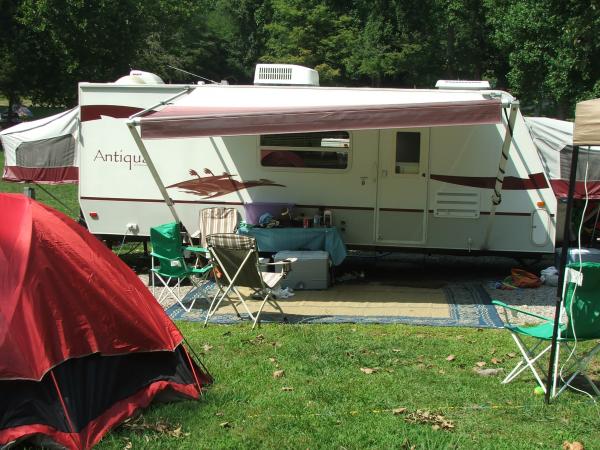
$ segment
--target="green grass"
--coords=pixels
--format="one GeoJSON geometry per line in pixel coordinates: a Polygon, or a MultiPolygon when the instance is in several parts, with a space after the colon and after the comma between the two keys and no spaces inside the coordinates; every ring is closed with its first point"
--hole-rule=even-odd
{"type": "Polygon", "coordinates": [[[529,373],[510,385],[500,385],[501,376],[483,377],[472,371],[478,361],[485,361],[488,367],[510,367],[516,363],[512,341],[506,331],[385,325],[267,325],[258,332],[251,332],[249,326],[209,326],[206,330],[194,323],[180,323],[183,333],[195,348],[204,354],[203,359],[216,381],[201,401],[154,406],[136,422],[138,430],[126,425],[107,435],[97,448],[102,449],[133,448],[179,449],[254,448],[346,448],[501,449],[562,448],[563,441],[580,441],[587,449],[600,448],[599,411],[585,396],[567,392],[550,406],[544,405],[543,397],[534,394],[535,383],[529,373]],[[418,410],[438,414],[455,425],[453,430],[435,429],[423,420],[411,421],[418,410]],[[164,423],[169,424],[170,433],[155,431],[164,423]],[[286,372],[282,378],[273,378],[273,372],[280,369],[286,372]],[[360,368],[378,368],[373,374],[364,374],[360,368]],[[392,413],[395,408],[407,408],[401,415],[392,413]],[[446,359],[449,354],[457,355],[453,362],[446,359]],[[501,359],[502,363],[495,365],[491,358],[501,359]]]}

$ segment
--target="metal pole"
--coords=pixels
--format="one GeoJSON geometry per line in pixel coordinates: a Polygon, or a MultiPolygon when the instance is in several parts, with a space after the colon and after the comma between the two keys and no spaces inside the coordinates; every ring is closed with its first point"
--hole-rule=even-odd
{"type": "Polygon", "coordinates": [[[576,180],[577,167],[579,151],[579,146],[574,146],[573,148],[570,171],[568,196],[567,201],[567,207],[565,217],[562,248],[560,258],[559,269],[559,277],[557,289],[555,313],[549,365],[546,384],[545,403],[550,404],[551,389],[554,381],[553,372],[556,354],[557,339],[563,291],[563,281],[565,276],[567,256],[569,247],[570,230],[570,226],[576,180]]]}
{"type": "Polygon", "coordinates": [[[130,132],[137,145],[139,150],[142,155],[161,194],[166,204],[169,208],[176,222],[181,223],[176,211],[172,200],[169,196],[163,183],[142,139],[136,128],[136,119],[132,119],[127,122],[127,125],[130,132]]]}
{"type": "Polygon", "coordinates": [[[519,101],[513,101],[510,106],[510,113],[506,123],[505,135],[501,151],[501,156],[495,181],[494,187],[494,191],[492,195],[492,204],[488,220],[488,225],[480,248],[484,250],[488,248],[488,244],[494,220],[497,207],[502,201],[501,193],[505,176],[505,172],[513,137],[514,127],[519,106],[519,101]]]}

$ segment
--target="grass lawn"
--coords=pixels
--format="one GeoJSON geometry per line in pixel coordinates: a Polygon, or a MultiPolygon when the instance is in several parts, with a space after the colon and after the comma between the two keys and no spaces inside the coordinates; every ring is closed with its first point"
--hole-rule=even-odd
{"type": "Polygon", "coordinates": [[[179,323],[188,340],[203,355],[203,359],[216,381],[201,401],[154,406],[140,418],[110,433],[99,445],[98,449],[149,448],[163,449],[236,448],[402,448],[411,449],[481,448],[500,449],[561,448],[564,441],[580,441],[587,449],[600,448],[600,410],[586,397],[568,391],[549,407],[544,405],[543,396],[533,394],[535,384],[530,374],[507,386],[500,385],[501,376],[482,377],[473,371],[477,362],[486,362],[486,367],[512,367],[516,362],[512,341],[506,331],[385,325],[265,325],[256,333],[247,326],[210,326],[204,330],[199,324],[179,323]],[[276,370],[284,370],[284,375],[278,378],[272,376],[276,370]],[[360,369],[374,369],[373,373],[366,373],[360,369]]]}

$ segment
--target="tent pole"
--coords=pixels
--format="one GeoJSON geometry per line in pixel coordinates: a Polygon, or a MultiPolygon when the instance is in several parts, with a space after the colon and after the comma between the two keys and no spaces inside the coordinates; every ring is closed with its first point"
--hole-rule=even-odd
{"type": "Polygon", "coordinates": [[[494,191],[492,195],[492,204],[489,215],[488,224],[483,242],[481,246],[483,250],[487,249],[497,207],[501,203],[502,199],[501,193],[505,175],[505,171],[513,138],[514,126],[519,105],[519,101],[513,101],[510,105],[510,114],[507,121],[504,139],[501,152],[501,157],[494,186],[494,191]]]}
{"type": "Polygon", "coordinates": [[[128,128],[141,154],[144,159],[159,190],[175,221],[181,224],[181,221],[174,207],[174,204],[172,200],[169,196],[163,183],[142,139],[136,128],[136,119],[130,119],[127,123],[128,128]]]}
{"type": "Polygon", "coordinates": [[[567,206],[564,223],[563,239],[559,265],[559,278],[557,288],[555,313],[548,371],[546,384],[545,403],[549,404],[554,381],[553,371],[554,367],[556,353],[558,330],[563,292],[563,288],[569,244],[570,232],[570,226],[576,180],[576,176],[579,151],[579,146],[574,146],[573,148],[570,171],[568,196],[567,199],[567,206]]]}

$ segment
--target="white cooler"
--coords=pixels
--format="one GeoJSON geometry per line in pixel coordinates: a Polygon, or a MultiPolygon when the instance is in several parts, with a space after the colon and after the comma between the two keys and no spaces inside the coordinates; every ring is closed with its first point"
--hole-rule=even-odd
{"type": "Polygon", "coordinates": [[[327,289],[330,284],[329,255],[327,251],[280,251],[273,256],[275,262],[293,258],[298,259],[291,265],[292,269],[288,274],[281,282],[281,288],[289,287],[293,289],[327,289]]]}

